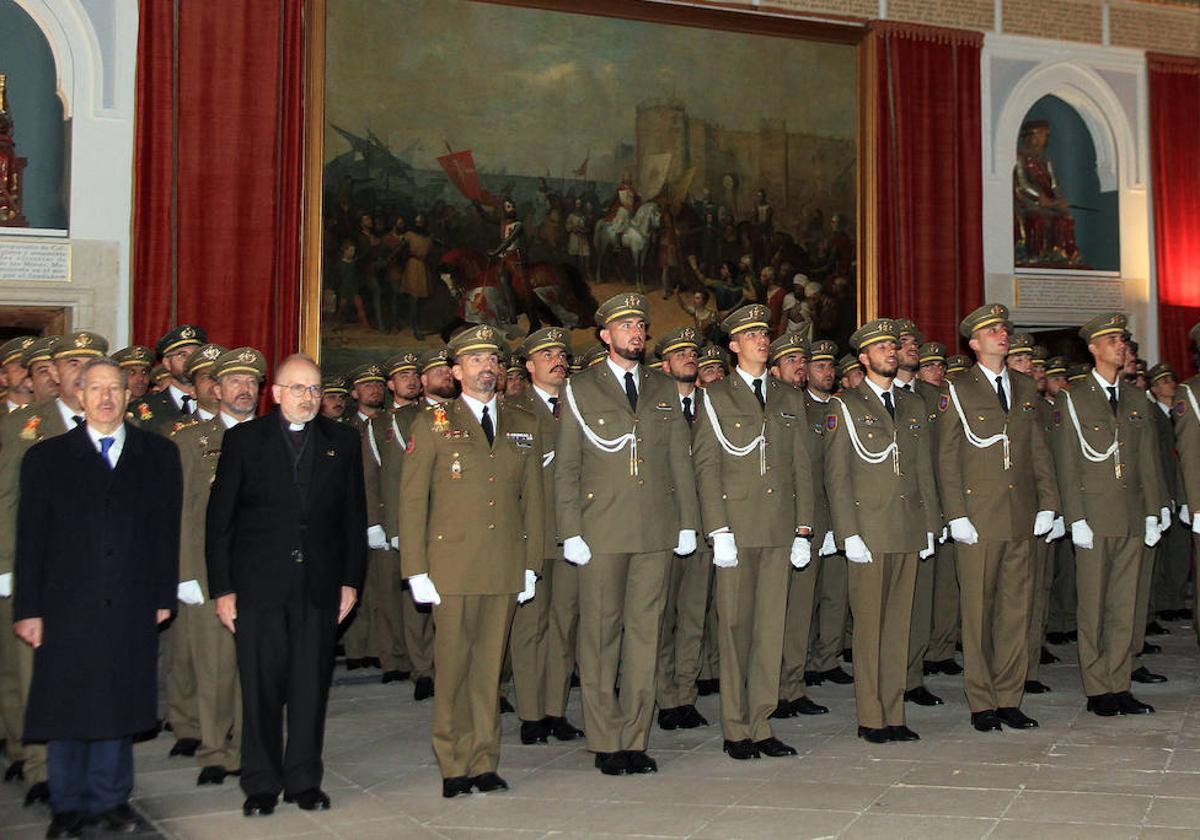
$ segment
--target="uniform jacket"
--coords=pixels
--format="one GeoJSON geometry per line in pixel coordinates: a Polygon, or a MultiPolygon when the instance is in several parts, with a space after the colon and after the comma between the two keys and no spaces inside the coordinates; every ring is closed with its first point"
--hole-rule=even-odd
{"type": "MultiPolygon", "coordinates": [[[[140,428],[163,435],[169,435],[178,422],[188,420],[191,415],[182,413],[176,405],[168,389],[155,394],[147,394],[141,398],[130,403],[127,412],[127,421],[140,428]]],[[[196,404],[194,399],[191,405],[194,410],[196,404]]]]}
{"type": "Polygon", "coordinates": [[[368,526],[383,526],[385,521],[385,510],[382,486],[382,451],[380,445],[382,438],[382,430],[389,416],[388,412],[382,411],[373,417],[363,420],[356,411],[344,422],[360,434],[360,445],[363,468],[365,498],[368,526]]]}
{"type": "Polygon", "coordinates": [[[1044,402],[1030,376],[1010,370],[1009,413],[1002,411],[996,392],[977,364],[945,388],[938,401],[935,463],[943,516],[947,521],[968,516],[982,540],[1032,539],[1035,516],[1041,510],[1059,511],[1061,507],[1049,446],[1038,412],[1038,402],[1044,402]],[[1002,441],[981,449],[968,441],[961,418],[949,393],[952,386],[973,434],[982,439],[1006,432],[1009,439],[1009,466],[1006,470],[1002,441]]]}
{"type": "Polygon", "coordinates": [[[401,475],[413,422],[428,405],[423,399],[417,403],[390,409],[377,420],[375,427],[381,457],[380,480],[384,519],[383,524],[389,538],[400,536],[400,528],[405,519],[400,500],[401,475]]]}
{"type": "Polygon", "coordinates": [[[556,453],[554,449],[557,439],[559,419],[557,419],[531,385],[525,393],[515,399],[506,399],[504,404],[520,406],[536,417],[539,438],[543,445],[542,468],[543,514],[544,534],[543,549],[546,559],[558,559],[562,557],[561,546],[562,538],[558,535],[556,525],[554,475],[556,453]]]}
{"type": "Polygon", "coordinates": [[[709,385],[705,394],[725,438],[732,447],[745,447],[764,431],[766,444],[743,455],[730,454],[719,442],[707,410],[703,408],[697,416],[694,454],[696,479],[703,521],[708,532],[729,527],[739,547],[790,547],[799,526],[813,527],[814,511],[809,434],[802,392],[765,374],[765,408],[761,408],[752,390],[737,373],[709,385]]]}
{"type": "Polygon", "coordinates": [[[404,577],[428,573],[441,595],[514,594],[524,589],[524,570],[541,571],[545,553],[543,547],[542,446],[535,417],[522,407],[498,401],[491,446],[469,407],[459,398],[420,413],[415,420],[401,478],[401,508],[406,519],[401,532],[401,569],[404,577]]]}
{"type": "Polygon", "coordinates": [[[914,553],[927,548],[927,532],[940,533],[942,524],[932,464],[931,431],[921,397],[896,390],[894,422],[879,399],[865,381],[856,388],[843,392],[828,403],[825,425],[826,449],[826,487],[835,535],[840,546],[847,537],[858,534],[873,553],[914,553]],[[856,453],[850,437],[843,405],[861,442],[868,452],[882,452],[895,440],[898,445],[898,458],[888,457],[876,464],[869,463],[856,453]]]}
{"type": "Polygon", "coordinates": [[[175,608],[178,573],[181,483],[179,452],[172,442],[126,424],[123,451],[114,470],[103,460],[83,427],[38,443],[27,452],[21,471],[14,602],[14,620],[39,617],[44,621],[44,644],[34,652],[33,680],[26,708],[25,736],[28,741],[62,738],[109,739],[144,731],[156,724],[157,636],[156,610],[175,608]]]}
{"type": "Polygon", "coordinates": [[[210,598],[205,553],[205,537],[206,515],[210,492],[216,473],[226,427],[220,415],[208,421],[194,421],[171,434],[180,454],[183,486],[179,567],[179,581],[197,580],[206,601],[210,598]]]}
{"type": "Polygon", "coordinates": [[[807,389],[803,392],[807,418],[807,427],[810,432],[809,445],[809,453],[812,464],[810,476],[812,485],[814,512],[813,517],[813,543],[818,549],[822,544],[826,534],[832,529],[832,525],[826,489],[825,470],[825,442],[824,429],[829,403],[822,403],[814,399],[807,389]]]}
{"type": "Polygon", "coordinates": [[[556,452],[555,476],[557,527],[562,539],[581,535],[593,553],[608,554],[650,553],[674,549],[680,530],[699,528],[696,490],[687,429],[674,381],[639,364],[637,414],[631,410],[624,389],[605,362],[572,376],[568,382],[583,420],[599,438],[612,439],[631,433],[637,438],[637,460],[634,464],[629,445],[614,453],[605,452],[588,441],[569,403],[562,408],[556,452]]]}
{"type": "Polygon", "coordinates": [[[1196,376],[1181,384],[1175,397],[1174,414],[1174,425],[1176,448],[1180,463],[1182,482],[1182,502],[1186,502],[1193,511],[1200,505],[1200,413],[1196,412],[1188,395],[1188,391],[1200,406],[1200,376],[1196,376]]]}
{"type": "Polygon", "coordinates": [[[1147,398],[1150,408],[1150,414],[1154,421],[1160,461],[1160,469],[1168,499],[1173,505],[1177,506],[1183,503],[1181,466],[1176,447],[1172,416],[1169,412],[1164,412],[1157,400],[1151,396],[1147,398]]]}
{"type": "Polygon", "coordinates": [[[27,451],[38,442],[66,433],[67,429],[55,398],[22,409],[5,416],[0,424],[0,574],[13,572],[15,562],[16,530],[20,484],[20,473],[22,460],[27,451]]]}
{"type": "Polygon", "coordinates": [[[234,591],[240,603],[269,606],[285,603],[293,575],[303,573],[305,589],[313,606],[336,607],[340,602],[340,586],[350,586],[361,592],[366,562],[366,512],[359,435],[353,428],[317,415],[308,425],[305,447],[295,472],[279,409],[226,431],[207,510],[206,559],[212,598],[234,591]]]}

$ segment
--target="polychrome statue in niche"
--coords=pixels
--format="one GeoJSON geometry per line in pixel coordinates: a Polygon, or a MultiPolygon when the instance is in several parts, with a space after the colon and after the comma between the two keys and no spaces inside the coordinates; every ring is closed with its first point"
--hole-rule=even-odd
{"type": "Polygon", "coordinates": [[[1081,253],[1076,243],[1075,224],[1071,209],[1084,209],[1071,204],[1060,188],[1052,161],[1046,152],[1052,128],[1047,120],[1031,120],[1022,125],[1018,143],[1017,160],[1014,170],[1014,232],[1016,265],[1026,267],[1062,268],[1081,267],[1081,253]]]}

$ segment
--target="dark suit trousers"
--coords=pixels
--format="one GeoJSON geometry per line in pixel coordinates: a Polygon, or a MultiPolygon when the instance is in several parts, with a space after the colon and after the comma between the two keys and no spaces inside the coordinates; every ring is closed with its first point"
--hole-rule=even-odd
{"type": "Polygon", "coordinates": [[[327,701],[333,667],[338,607],[314,607],[304,592],[304,575],[295,574],[286,602],[277,606],[255,607],[238,603],[235,638],[243,704],[242,763],[241,788],[249,795],[260,794],[297,793],[320,786],[323,773],[322,755],[327,701]],[[287,734],[286,753],[283,742],[285,705],[287,712],[287,734]]]}
{"type": "Polygon", "coordinates": [[[48,741],[47,748],[51,811],[56,814],[73,811],[96,815],[128,802],[133,785],[133,759],[131,738],[98,740],[60,739],[48,741]]]}

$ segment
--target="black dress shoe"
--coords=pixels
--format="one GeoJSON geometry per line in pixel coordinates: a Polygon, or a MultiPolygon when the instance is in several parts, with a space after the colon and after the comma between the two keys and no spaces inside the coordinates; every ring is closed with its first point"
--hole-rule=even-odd
{"type": "Polygon", "coordinates": [[[741,761],[744,760],[756,759],[760,757],[759,753],[754,742],[749,739],[737,740],[739,741],[724,740],[723,745],[723,751],[733,759],[741,761]]]}
{"type": "Polygon", "coordinates": [[[1162,650],[1161,646],[1145,641],[1144,642],[1142,649],[1140,653],[1141,656],[1159,654],[1162,650]]]}
{"type": "Polygon", "coordinates": [[[499,710],[501,714],[513,713],[515,710],[509,700],[502,695],[499,700],[499,710]]]}
{"type": "Polygon", "coordinates": [[[829,711],[828,707],[816,703],[806,696],[803,696],[791,702],[792,709],[798,714],[808,716],[827,714],[829,711]]]}
{"type": "Polygon", "coordinates": [[[680,714],[677,707],[659,709],[657,718],[659,727],[669,731],[679,728],[680,722],[680,714]]]}
{"type": "Polygon", "coordinates": [[[1140,666],[1131,673],[1131,680],[1135,682],[1146,684],[1160,683],[1168,681],[1166,676],[1151,672],[1144,666],[1140,666]]]}
{"type": "Polygon", "coordinates": [[[1098,716],[1105,717],[1109,717],[1116,716],[1122,713],[1115,696],[1111,692],[1098,695],[1093,695],[1088,697],[1086,706],[1086,710],[1092,712],[1098,716]]]}
{"type": "Polygon", "coordinates": [[[495,772],[488,772],[471,778],[470,783],[474,788],[483,793],[509,789],[508,783],[495,772]]]}
{"type": "Polygon", "coordinates": [[[892,739],[890,734],[888,728],[876,728],[859,726],[857,732],[859,738],[863,738],[870,743],[877,744],[889,743],[892,739]]]}
{"type": "Polygon", "coordinates": [[[1002,727],[999,719],[995,710],[990,709],[971,713],[971,722],[973,727],[979,732],[1000,731],[1002,727]]]}
{"type": "Polygon", "coordinates": [[[1176,619],[1179,620],[1191,620],[1193,617],[1193,610],[1189,608],[1184,608],[1175,611],[1176,619]]]}
{"type": "Polygon", "coordinates": [[[697,688],[699,696],[707,696],[719,693],[719,679],[701,679],[697,681],[697,688]]]}
{"type": "Polygon", "coordinates": [[[1055,631],[1046,632],[1046,643],[1053,645],[1065,645],[1068,641],[1066,632],[1055,631]]]}
{"type": "Polygon", "coordinates": [[[382,676],[381,681],[384,685],[393,682],[400,682],[408,680],[410,676],[410,672],[397,670],[386,671],[382,676]]]}
{"type": "Polygon", "coordinates": [[[362,660],[363,666],[373,668],[380,669],[382,666],[381,660],[377,657],[368,657],[362,660]]]}
{"type": "Polygon", "coordinates": [[[414,701],[419,702],[430,698],[434,696],[434,683],[432,677],[419,677],[414,684],[414,701]]]}
{"type": "Polygon", "coordinates": [[[522,744],[529,745],[537,743],[547,743],[548,739],[549,733],[541,720],[536,721],[521,721],[520,738],[522,744]]]}
{"type": "Polygon", "coordinates": [[[194,757],[197,750],[201,743],[199,739],[193,738],[179,738],[172,747],[169,753],[169,757],[181,756],[188,757],[194,757]]]}
{"type": "Polygon", "coordinates": [[[23,781],[24,777],[23,768],[24,764],[24,760],[18,760],[10,763],[5,770],[3,777],[3,782],[23,781]]]}
{"type": "Polygon", "coordinates": [[[442,794],[444,798],[452,798],[462,794],[470,794],[472,791],[471,779],[465,777],[452,777],[443,779],[442,794]]]}
{"type": "Polygon", "coordinates": [[[77,838],[82,836],[83,829],[89,821],[86,815],[75,811],[65,811],[53,815],[52,819],[45,836],[49,838],[77,838]]]}
{"type": "Polygon", "coordinates": [[[366,659],[356,658],[347,658],[345,661],[346,670],[356,670],[360,668],[366,667],[365,663],[366,659]]]}
{"type": "Polygon", "coordinates": [[[845,671],[839,666],[835,666],[834,668],[821,672],[820,676],[824,679],[836,684],[843,685],[853,684],[854,680],[853,676],[845,671]]]}
{"type": "Polygon", "coordinates": [[[795,717],[798,713],[794,708],[792,703],[788,700],[780,699],[777,704],[776,708],[769,714],[769,718],[776,719],[783,719],[795,717]]]}
{"type": "Polygon", "coordinates": [[[609,753],[599,752],[595,754],[595,765],[604,775],[624,775],[631,772],[626,752],[618,751],[609,753]]]}
{"type": "Polygon", "coordinates": [[[569,741],[583,736],[584,732],[569,722],[565,717],[555,716],[547,716],[542,722],[552,736],[553,735],[557,740],[564,741],[569,741]]]}
{"type": "Polygon", "coordinates": [[[931,663],[937,668],[937,672],[943,674],[953,676],[961,674],[964,669],[952,658],[940,660],[931,663]]]}
{"type": "Polygon", "coordinates": [[[277,803],[277,796],[273,794],[264,794],[253,794],[247,797],[243,805],[243,813],[245,817],[258,816],[267,816],[273,814],[277,803]]]}
{"type": "Polygon", "coordinates": [[[925,660],[922,664],[922,670],[923,676],[931,676],[935,675],[939,672],[937,666],[933,661],[925,660]]]}
{"type": "Polygon", "coordinates": [[[804,682],[807,687],[817,686],[823,684],[823,679],[820,672],[814,670],[804,671],[804,682]]]}
{"type": "Polygon", "coordinates": [[[1027,680],[1024,685],[1024,692],[1031,694],[1043,694],[1051,691],[1050,687],[1039,681],[1035,680],[1027,680]]]}
{"type": "Polygon", "coordinates": [[[648,756],[647,752],[640,750],[625,751],[626,761],[629,767],[629,772],[641,774],[648,773],[656,773],[658,769],[656,761],[648,756]]]}
{"type": "Polygon", "coordinates": [[[1039,727],[1038,721],[1024,714],[1019,708],[1013,707],[1001,707],[996,710],[996,716],[1004,725],[1014,729],[1029,729],[1039,727]]]}
{"type": "Polygon", "coordinates": [[[225,778],[228,774],[224,766],[220,765],[210,765],[202,768],[197,781],[198,786],[214,784],[223,784],[225,778]]]}
{"type": "Polygon", "coordinates": [[[1146,635],[1156,636],[1169,634],[1169,630],[1163,627],[1156,621],[1151,621],[1147,623],[1145,631],[1146,635]]]}
{"type": "Polygon", "coordinates": [[[888,726],[887,730],[890,740],[895,741],[913,741],[920,740],[920,736],[905,725],[888,726]]]}
{"type": "Polygon", "coordinates": [[[843,661],[847,663],[853,663],[853,659],[852,648],[844,648],[841,654],[843,661]]]}
{"type": "Polygon", "coordinates": [[[708,726],[710,722],[691,704],[675,708],[679,721],[679,727],[685,729],[691,729],[708,726]]]}
{"type": "Polygon", "coordinates": [[[1115,693],[1114,697],[1121,714],[1129,715],[1134,714],[1150,714],[1155,712],[1154,707],[1149,704],[1140,701],[1128,691],[1115,693]]]}
{"type": "Polygon", "coordinates": [[[943,705],[944,701],[939,697],[931,692],[924,686],[919,687],[904,692],[904,700],[922,706],[934,706],[943,705]]]}
{"type": "Polygon", "coordinates": [[[318,788],[314,787],[294,794],[285,793],[283,798],[285,802],[295,804],[302,810],[310,811],[317,810],[329,810],[331,803],[329,796],[318,788]]]}
{"type": "Polygon", "coordinates": [[[770,737],[753,743],[753,745],[759,754],[774,758],[792,756],[798,755],[796,749],[786,744],[774,737],[770,737]]]}
{"type": "Polygon", "coordinates": [[[1073,644],[1077,643],[1078,639],[1078,630],[1072,630],[1065,633],[1066,642],[1073,644]]]}
{"type": "Polygon", "coordinates": [[[24,806],[28,807],[40,802],[48,802],[50,795],[49,787],[47,782],[37,782],[29,788],[24,799],[24,806]]]}
{"type": "Polygon", "coordinates": [[[1062,660],[1043,646],[1040,653],[1040,665],[1047,665],[1057,663],[1062,660]]]}
{"type": "Polygon", "coordinates": [[[128,803],[123,803],[94,817],[91,822],[106,832],[118,834],[130,834],[138,832],[145,824],[128,803]]]}

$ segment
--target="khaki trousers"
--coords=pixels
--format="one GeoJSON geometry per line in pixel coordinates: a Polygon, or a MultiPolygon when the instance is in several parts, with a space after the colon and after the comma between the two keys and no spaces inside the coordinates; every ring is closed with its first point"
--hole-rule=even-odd
{"type": "Polygon", "coordinates": [[[931,557],[924,560],[918,559],[916,568],[907,653],[906,690],[913,690],[924,685],[923,663],[927,659],[933,619],[934,588],[936,569],[935,557],[931,557]]]}
{"type": "Polygon", "coordinates": [[[1191,525],[1176,520],[1164,533],[1160,547],[1156,566],[1154,592],[1154,605],[1156,610],[1179,610],[1185,607],[1185,592],[1191,565],[1192,540],[1191,525]]]}
{"type": "Polygon", "coordinates": [[[1077,598],[1078,652],[1084,690],[1088,696],[1125,691],[1130,687],[1132,637],[1136,606],[1138,576],[1143,540],[1140,535],[1120,538],[1095,537],[1093,549],[1075,548],[1077,598]]]}
{"type": "Polygon", "coordinates": [[[788,576],[791,571],[789,547],[739,548],[737,567],[716,569],[715,580],[719,625],[722,730],[726,740],[735,741],[749,740],[758,741],[773,737],[768,718],[777,705],[780,694],[780,667],[788,600],[788,576]]]}
{"type": "Polygon", "coordinates": [[[936,545],[935,555],[927,561],[935,564],[931,630],[926,657],[931,661],[942,661],[953,658],[956,644],[959,640],[960,596],[956,565],[955,543],[948,542],[942,545],[936,545]]]}
{"type": "Polygon", "coordinates": [[[1023,693],[1028,655],[1026,643],[1033,600],[1032,570],[1034,537],[1009,541],[981,540],[974,545],[958,544],[956,549],[961,600],[965,692],[971,712],[1019,707],[1023,693]]]}
{"type": "Polygon", "coordinates": [[[1050,632],[1072,632],[1077,630],[1077,615],[1076,556],[1074,544],[1070,538],[1068,525],[1068,535],[1055,543],[1054,565],[1055,569],[1047,628],[1050,632]]]}
{"type": "Polygon", "coordinates": [[[857,716],[859,725],[872,728],[905,724],[903,696],[906,678],[908,641],[918,559],[916,553],[876,553],[871,563],[848,563],[848,588],[850,608],[854,617],[853,654],[857,716]]]}
{"type": "Polygon", "coordinates": [[[579,663],[584,724],[589,748],[592,752],[641,751],[646,749],[654,711],[658,640],[671,556],[670,551],[637,554],[595,554],[586,565],[579,567],[580,622],[579,627],[579,663]],[[620,679],[620,694],[616,692],[618,675],[620,679]]]}
{"type": "Polygon", "coordinates": [[[352,612],[343,623],[340,639],[345,651],[346,659],[363,659],[372,655],[370,643],[370,630],[371,594],[369,584],[363,586],[363,591],[359,593],[357,604],[352,612]]]}
{"type": "Polygon", "coordinates": [[[429,605],[416,604],[406,588],[402,593],[401,602],[402,624],[405,649],[410,663],[412,680],[434,676],[434,630],[433,611],[429,605]]]}
{"type": "Polygon", "coordinates": [[[517,715],[523,721],[539,721],[546,716],[546,693],[547,639],[555,572],[554,560],[546,559],[543,564],[543,574],[537,585],[535,596],[531,601],[516,606],[509,636],[508,653],[515,690],[517,715]]]}
{"type": "Polygon", "coordinates": [[[719,660],[718,621],[715,597],[710,597],[705,617],[704,632],[699,679],[719,679],[719,660]]]}
{"type": "MultiPolygon", "coordinates": [[[[24,763],[23,768],[26,784],[31,785],[48,780],[46,743],[23,743],[22,752],[24,763]]],[[[34,666],[34,649],[18,639],[17,652],[17,659],[20,702],[19,719],[23,728],[24,716],[31,686],[34,666]]]]}
{"type": "Polygon", "coordinates": [[[1131,669],[1135,669],[1141,665],[1141,653],[1146,637],[1146,626],[1149,619],[1156,565],[1160,558],[1166,537],[1164,533],[1162,540],[1153,548],[1143,545],[1139,562],[1135,612],[1132,626],[1131,651],[1131,669]]]}
{"type": "Polygon", "coordinates": [[[550,610],[546,639],[545,696],[545,715],[565,718],[570,689],[571,679],[576,667],[580,608],[579,603],[579,569],[561,558],[546,563],[554,566],[552,587],[550,593],[550,610]]]}
{"type": "Polygon", "coordinates": [[[694,704],[697,696],[696,681],[700,673],[706,616],[710,599],[710,584],[713,576],[712,551],[706,546],[683,558],[672,554],[660,635],[657,670],[657,703],[660,708],[667,709],[694,704]]]}
{"type": "Polygon", "coordinates": [[[1033,600],[1026,643],[1027,659],[1025,680],[1030,681],[1038,680],[1040,674],[1041,652],[1044,641],[1048,616],[1051,591],[1053,583],[1055,544],[1046,542],[1044,537],[1035,538],[1032,569],[1033,600]]]}
{"type": "Polygon", "coordinates": [[[435,689],[432,722],[432,744],[443,778],[470,777],[497,770],[500,750],[499,680],[504,648],[515,606],[515,594],[495,595],[442,595],[440,604],[433,608],[438,630],[434,641],[435,689]]]}
{"type": "Polygon", "coordinates": [[[809,669],[820,672],[827,671],[839,666],[841,653],[846,646],[846,630],[848,619],[847,562],[843,553],[837,553],[813,560],[820,563],[816,615],[813,625],[813,637],[809,657],[809,669]]]}
{"type": "Polygon", "coordinates": [[[201,767],[219,765],[231,771],[241,767],[242,704],[234,636],[218,621],[212,601],[197,605],[179,604],[174,624],[170,707],[171,721],[176,738],[191,737],[201,741],[196,753],[197,762],[201,767]]]}
{"type": "Polygon", "coordinates": [[[370,646],[375,656],[380,659],[383,672],[411,670],[405,644],[402,603],[407,596],[403,593],[399,553],[394,551],[372,550],[369,554],[366,588],[372,592],[369,607],[370,628],[369,632],[370,646]]]}
{"type": "Polygon", "coordinates": [[[0,598],[0,738],[4,739],[7,758],[11,762],[22,760],[23,710],[18,661],[19,654],[18,646],[25,646],[11,630],[13,623],[13,602],[11,597],[0,598]]]}
{"type": "MultiPolygon", "coordinates": [[[[793,701],[806,696],[804,674],[808,668],[808,656],[814,622],[816,595],[818,589],[821,565],[824,558],[813,557],[809,565],[802,569],[794,569],[785,556],[786,574],[786,620],[783,628],[782,657],[778,699],[793,701]]],[[[724,677],[722,677],[722,691],[724,691],[724,677]]]]}

